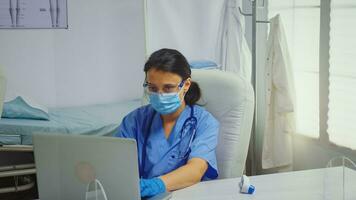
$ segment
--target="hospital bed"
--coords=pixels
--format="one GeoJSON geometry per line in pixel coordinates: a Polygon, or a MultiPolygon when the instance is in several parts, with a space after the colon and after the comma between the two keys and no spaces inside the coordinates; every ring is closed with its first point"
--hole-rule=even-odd
{"type": "Polygon", "coordinates": [[[0,144],[5,145],[32,145],[32,135],[38,133],[53,134],[51,133],[62,134],[91,135],[112,135],[115,131],[124,116],[141,105],[141,99],[135,99],[116,103],[77,107],[55,108],[49,109],[49,120],[12,119],[2,118],[0,121],[0,144]]]}
{"type": "MultiPolygon", "coordinates": [[[[250,82],[237,74],[218,70],[192,70],[192,79],[200,85],[202,92],[202,98],[198,103],[206,108],[220,122],[220,129],[217,150],[216,150],[219,173],[219,178],[231,178],[241,176],[244,170],[250,137],[254,110],[254,93],[250,82]]],[[[4,119],[0,120],[0,143],[7,144],[13,144],[32,145],[31,135],[38,133],[44,133],[48,134],[55,133],[71,134],[94,135],[112,135],[124,116],[132,110],[142,105],[143,100],[137,98],[136,100],[121,102],[114,104],[66,108],[50,109],[50,121],[18,120],[4,119]]],[[[27,151],[31,151],[31,146],[19,146],[20,150],[27,151]]],[[[35,173],[35,171],[30,171],[27,173],[35,173]]]]}
{"type": "Polygon", "coordinates": [[[14,192],[19,192],[31,189],[34,185],[34,176],[36,172],[35,166],[33,162],[32,135],[40,133],[51,134],[65,134],[88,135],[111,136],[114,134],[124,116],[141,105],[141,99],[135,99],[126,101],[114,103],[88,106],[57,108],[49,108],[49,120],[12,119],[4,118],[0,119],[0,156],[6,159],[0,159],[0,180],[3,179],[13,177],[14,181],[14,186],[0,187],[0,194],[14,192]]]}

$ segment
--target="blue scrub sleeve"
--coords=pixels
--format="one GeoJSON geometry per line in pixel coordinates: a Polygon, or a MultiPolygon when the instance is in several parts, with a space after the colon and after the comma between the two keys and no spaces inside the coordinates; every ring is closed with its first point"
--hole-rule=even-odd
{"type": "Polygon", "coordinates": [[[216,156],[215,150],[217,145],[219,129],[219,122],[209,113],[198,122],[198,126],[196,130],[196,134],[195,138],[192,143],[191,147],[191,151],[188,159],[195,158],[200,158],[208,162],[208,168],[203,177],[203,180],[210,179],[216,179],[218,175],[216,156]]]}
{"type": "Polygon", "coordinates": [[[115,137],[128,138],[136,139],[137,131],[137,123],[136,116],[137,110],[136,110],[126,115],[128,116],[125,116],[120,125],[115,135],[115,137]]]}

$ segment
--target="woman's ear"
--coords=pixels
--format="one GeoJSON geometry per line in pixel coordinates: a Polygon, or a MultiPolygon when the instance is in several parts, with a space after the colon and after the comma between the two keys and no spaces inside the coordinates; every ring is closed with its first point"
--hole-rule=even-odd
{"type": "Polygon", "coordinates": [[[184,93],[187,93],[191,85],[191,78],[187,78],[185,82],[184,83],[184,93]]]}

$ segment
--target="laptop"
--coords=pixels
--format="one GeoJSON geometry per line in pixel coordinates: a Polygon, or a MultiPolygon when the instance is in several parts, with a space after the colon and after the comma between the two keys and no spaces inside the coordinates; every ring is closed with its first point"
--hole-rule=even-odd
{"type": "MultiPolygon", "coordinates": [[[[40,134],[35,134],[33,137],[35,161],[37,172],[37,179],[39,195],[40,200],[125,200],[140,200],[139,175],[136,141],[132,139],[128,139],[109,137],[91,136],[40,134]]],[[[171,198],[171,193],[164,193],[148,199],[166,200],[171,198]]]]}

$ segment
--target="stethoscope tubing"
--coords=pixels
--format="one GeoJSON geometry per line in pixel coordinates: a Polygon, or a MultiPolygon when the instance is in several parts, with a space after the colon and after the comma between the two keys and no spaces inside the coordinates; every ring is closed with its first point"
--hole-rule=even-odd
{"type": "MultiPolygon", "coordinates": [[[[147,151],[146,149],[147,145],[147,141],[149,137],[153,119],[156,113],[156,111],[153,111],[153,112],[146,127],[144,141],[142,148],[142,157],[140,171],[140,177],[143,178],[146,161],[146,157],[147,151]]],[[[193,122],[192,125],[192,132],[190,136],[189,143],[187,149],[190,149],[192,143],[195,137],[196,131],[197,122],[197,118],[194,115],[194,106],[190,106],[191,110],[190,117],[186,119],[184,123],[183,124],[181,131],[181,142],[183,138],[182,134],[183,134],[184,129],[188,122],[193,122]]]]}

